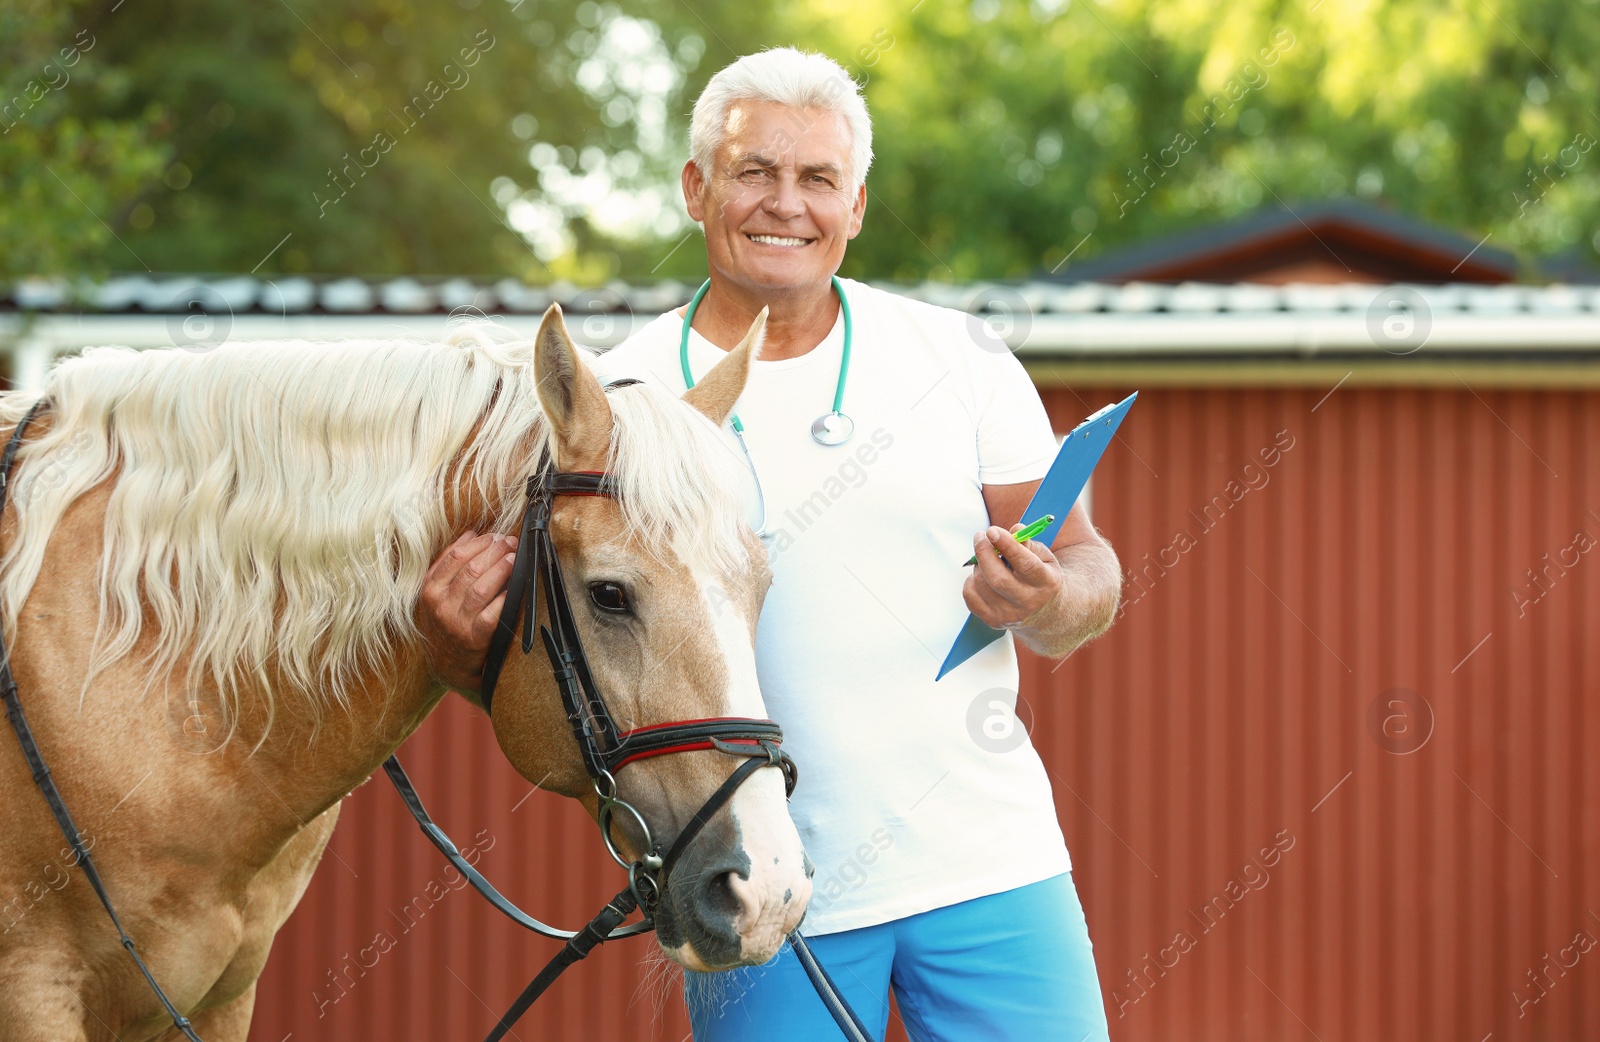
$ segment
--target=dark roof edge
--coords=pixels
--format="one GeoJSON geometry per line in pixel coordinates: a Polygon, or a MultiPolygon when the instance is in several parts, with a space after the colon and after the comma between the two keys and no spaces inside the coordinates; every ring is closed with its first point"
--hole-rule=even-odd
{"type": "Polygon", "coordinates": [[[1380,205],[1347,198],[1292,204],[1276,202],[1235,218],[1183,230],[1161,238],[1141,242],[1094,257],[1052,275],[1042,274],[1038,277],[1059,282],[1107,280],[1135,276],[1139,270],[1159,264],[1167,266],[1239,246],[1250,241],[1300,227],[1316,228],[1317,224],[1336,221],[1382,237],[1405,239],[1431,250],[1459,256],[1471,255],[1480,265],[1497,270],[1514,280],[1521,271],[1519,259],[1510,251],[1474,242],[1466,237],[1380,205]]]}

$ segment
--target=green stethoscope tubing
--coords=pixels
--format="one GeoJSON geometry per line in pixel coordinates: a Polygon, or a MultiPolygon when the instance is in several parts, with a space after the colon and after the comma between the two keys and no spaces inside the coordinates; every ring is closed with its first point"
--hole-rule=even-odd
{"type": "MultiPolygon", "coordinates": [[[[847,381],[851,355],[853,325],[851,311],[844,291],[839,279],[835,275],[831,280],[831,284],[839,299],[844,322],[842,357],[831,411],[832,415],[842,417],[842,402],[847,381]]],[[[687,387],[693,389],[694,383],[688,353],[689,337],[692,320],[701,301],[709,289],[712,282],[708,278],[692,297],[684,316],[680,341],[680,366],[687,387]]],[[[742,435],[744,428],[736,413],[731,419],[731,426],[742,435]]]]}

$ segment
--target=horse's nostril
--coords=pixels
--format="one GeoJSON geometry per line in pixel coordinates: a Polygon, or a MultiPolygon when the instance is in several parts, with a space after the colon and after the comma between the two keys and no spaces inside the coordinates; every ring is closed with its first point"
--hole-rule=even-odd
{"type": "MultiPolygon", "coordinates": [[[[707,967],[716,968],[736,965],[740,962],[743,942],[741,934],[759,911],[759,904],[752,906],[747,902],[754,891],[739,869],[727,869],[725,862],[698,873],[693,884],[686,883],[680,891],[668,891],[668,904],[675,908],[667,924],[675,943],[688,942],[699,960],[707,967]]],[[[664,944],[668,933],[663,933],[664,944]]]]}
{"type": "Polygon", "coordinates": [[[734,918],[740,910],[740,903],[734,892],[734,881],[737,877],[737,873],[731,871],[711,876],[704,883],[699,902],[702,916],[708,919],[734,918]]]}

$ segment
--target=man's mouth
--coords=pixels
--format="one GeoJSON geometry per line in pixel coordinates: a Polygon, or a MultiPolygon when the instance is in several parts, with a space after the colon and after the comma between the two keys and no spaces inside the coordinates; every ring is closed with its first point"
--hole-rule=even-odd
{"type": "Polygon", "coordinates": [[[761,244],[784,247],[803,247],[815,240],[798,237],[746,233],[746,237],[752,241],[761,244]]]}

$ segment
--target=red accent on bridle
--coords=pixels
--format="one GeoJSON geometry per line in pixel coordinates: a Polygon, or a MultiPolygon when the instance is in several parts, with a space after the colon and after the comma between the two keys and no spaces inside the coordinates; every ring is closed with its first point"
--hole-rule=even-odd
{"type": "MultiPolygon", "coordinates": [[[[616,498],[610,493],[599,489],[591,491],[564,489],[557,494],[567,496],[604,498],[616,498]]],[[[604,481],[610,479],[606,471],[568,471],[562,472],[563,476],[576,475],[591,477],[604,481]]]]}
{"type": "MultiPolygon", "coordinates": [[[[676,730],[700,724],[749,724],[772,725],[772,720],[738,717],[715,717],[648,725],[621,732],[617,735],[618,749],[625,749],[633,737],[666,730],[676,730]]],[[[717,749],[716,745],[708,738],[692,740],[629,754],[614,761],[611,766],[614,771],[633,761],[676,752],[717,749]]],[[[724,744],[758,747],[765,740],[780,746],[782,740],[733,737],[719,740],[724,744]]]]}

